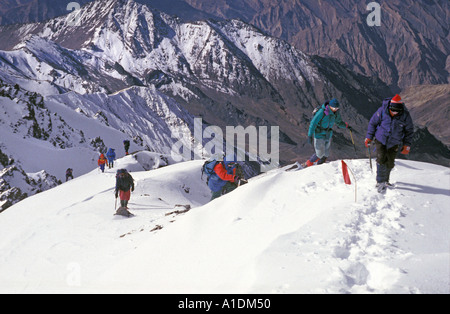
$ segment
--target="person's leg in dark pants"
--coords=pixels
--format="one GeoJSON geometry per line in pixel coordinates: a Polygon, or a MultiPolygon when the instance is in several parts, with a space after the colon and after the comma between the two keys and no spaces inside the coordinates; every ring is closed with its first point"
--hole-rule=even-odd
{"type": "Polygon", "coordinates": [[[387,147],[379,142],[380,141],[375,140],[377,155],[377,178],[376,176],[377,183],[389,183],[390,174],[395,165],[395,159],[397,155],[399,149],[398,145],[387,149],[387,147]]]}

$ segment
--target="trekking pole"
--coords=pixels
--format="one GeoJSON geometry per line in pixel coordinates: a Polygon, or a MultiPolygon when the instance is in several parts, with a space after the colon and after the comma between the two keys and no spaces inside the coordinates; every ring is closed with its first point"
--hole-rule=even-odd
{"type": "Polygon", "coordinates": [[[355,156],[357,153],[357,152],[353,137],[352,131],[350,128],[349,132],[350,130],[350,134],[353,146],[355,151],[355,156]]]}
{"type": "Polygon", "coordinates": [[[371,171],[373,174],[373,169],[371,155],[371,146],[369,144],[368,148],[368,150],[370,165],[371,171]]]}

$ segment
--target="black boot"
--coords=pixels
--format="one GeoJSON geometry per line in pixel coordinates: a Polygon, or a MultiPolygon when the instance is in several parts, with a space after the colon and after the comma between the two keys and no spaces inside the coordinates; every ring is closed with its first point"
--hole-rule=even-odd
{"type": "Polygon", "coordinates": [[[387,168],[387,174],[386,178],[387,178],[386,184],[391,187],[393,186],[390,182],[390,175],[393,168],[387,168]]]}
{"type": "Polygon", "coordinates": [[[317,165],[320,165],[326,162],[327,158],[327,156],[326,158],[325,156],[321,158],[317,163],[317,165]]]}
{"type": "Polygon", "coordinates": [[[378,164],[377,162],[377,174],[376,178],[377,182],[376,186],[379,193],[385,193],[386,190],[389,185],[388,180],[389,182],[389,178],[390,170],[392,169],[387,168],[387,166],[383,164],[378,164]]]}

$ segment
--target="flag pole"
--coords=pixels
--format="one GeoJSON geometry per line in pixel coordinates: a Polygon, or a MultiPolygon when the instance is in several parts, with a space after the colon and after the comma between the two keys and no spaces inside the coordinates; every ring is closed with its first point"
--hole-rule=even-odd
{"type": "Polygon", "coordinates": [[[355,184],[355,204],[357,201],[357,181],[355,176],[353,172],[350,167],[349,168],[347,164],[348,169],[349,169],[351,174],[352,174],[355,184]]]}

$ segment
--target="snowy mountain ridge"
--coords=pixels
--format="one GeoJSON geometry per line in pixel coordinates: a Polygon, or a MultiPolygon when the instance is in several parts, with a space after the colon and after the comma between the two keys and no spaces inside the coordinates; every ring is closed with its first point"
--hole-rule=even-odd
{"type": "MultiPolygon", "coordinates": [[[[97,160],[100,152],[105,153],[108,148],[115,148],[119,158],[124,155],[122,140],[127,139],[131,140],[131,151],[146,149],[170,157],[173,144],[180,141],[189,146],[194,137],[188,137],[194,130],[193,117],[172,100],[151,88],[134,87],[111,96],[104,94],[81,95],[73,93],[44,97],[40,94],[23,90],[18,85],[12,86],[2,82],[0,88],[0,128],[2,136],[0,146],[1,159],[0,190],[1,209],[3,210],[25,197],[50,188],[65,180],[65,172],[67,168],[73,168],[75,177],[88,172],[97,167],[97,160]],[[38,182],[32,181],[34,176],[38,182]]],[[[202,146],[195,150],[202,153],[202,146]]]]}
{"type": "MultiPolygon", "coordinates": [[[[274,70],[281,71],[277,76],[294,73],[301,82],[303,76],[312,78],[315,71],[308,63],[306,56],[293,50],[284,42],[279,49],[277,41],[261,34],[254,28],[233,20],[229,25],[211,22],[183,23],[163,13],[131,1],[104,0],[91,3],[81,10],[79,27],[71,26],[70,19],[73,14],[41,23],[23,25],[17,30],[20,39],[10,51],[0,51],[0,76],[4,91],[16,88],[22,92],[15,99],[0,98],[5,114],[2,118],[3,126],[1,148],[6,157],[18,162],[27,173],[37,173],[43,169],[60,181],[64,180],[65,168],[76,166],[76,174],[86,174],[96,166],[97,153],[111,147],[120,149],[124,138],[134,139],[134,149],[145,149],[169,155],[173,145],[180,137],[188,147],[193,140],[193,115],[186,110],[211,97],[204,94],[199,87],[235,96],[246,90],[246,81],[258,89],[264,84],[276,96],[276,92],[266,80],[274,70]],[[26,91],[37,93],[43,108],[38,108],[33,125],[19,132],[8,120],[23,126],[29,119],[15,113],[26,91]],[[274,50],[261,54],[262,46],[290,55],[284,67],[269,67],[263,76],[259,73],[269,61],[274,50]],[[295,63],[304,65],[305,73],[288,71],[289,67],[299,68],[295,63]],[[258,68],[248,56],[234,46],[239,43],[241,49],[247,49],[258,68]],[[66,162],[59,164],[52,162],[57,155],[66,162]],[[30,156],[41,154],[42,165],[30,156]],[[233,38],[238,27],[241,39],[233,38]],[[256,61],[257,51],[261,56],[256,61]]],[[[3,194],[4,207],[19,199],[3,194]]],[[[237,109],[232,108],[233,124],[240,124],[237,109]]],[[[25,190],[24,183],[16,186],[8,186],[8,190],[15,188],[25,190]]],[[[226,108],[226,116],[230,116],[230,109],[226,108]]],[[[203,151],[201,146],[194,151],[203,151]]]]}
{"type": "Polygon", "coordinates": [[[185,162],[146,172],[140,162],[131,156],[117,160],[117,168],[128,168],[137,182],[130,203],[130,209],[136,216],[132,218],[114,217],[114,168],[101,174],[96,170],[16,204],[0,215],[0,292],[113,293],[382,293],[449,293],[449,213],[447,206],[450,197],[448,187],[442,185],[450,173],[446,167],[411,161],[398,161],[392,177],[395,187],[382,196],[374,190],[374,175],[370,171],[368,160],[347,160],[357,180],[357,203],[354,198],[355,181],[352,186],[344,185],[339,161],[295,172],[278,169],[254,178],[246,185],[210,203],[210,192],[201,176],[202,161],[185,162]]]}
{"type": "MultiPolygon", "coordinates": [[[[221,78],[236,79],[240,70],[250,76],[255,71],[261,71],[268,81],[281,77],[285,79],[291,78],[303,81],[302,76],[307,76],[312,82],[320,77],[307,56],[293,49],[286,42],[279,47],[279,40],[263,35],[256,29],[247,24],[237,21],[222,22],[204,21],[193,23],[183,23],[165,14],[130,0],[104,0],[90,3],[81,9],[80,23],[83,33],[78,28],[70,26],[70,15],[53,19],[47,23],[29,24],[17,31],[27,38],[14,46],[13,51],[21,50],[32,55],[45,65],[50,65],[61,71],[76,76],[86,76],[86,71],[94,78],[99,69],[108,77],[120,77],[117,72],[107,73],[108,64],[119,64],[124,70],[143,82],[154,71],[161,71],[166,74],[171,73],[182,75],[193,81],[207,79],[204,75],[209,73],[212,69],[199,68],[207,65],[204,60],[214,48],[221,46],[213,62],[218,62],[216,71],[222,71],[220,77],[212,79],[214,83],[219,83],[221,78]],[[286,58],[278,61],[271,58],[274,54],[281,55],[282,51],[286,58]],[[231,66],[226,66],[229,62],[240,67],[235,69],[231,66]],[[246,64],[237,59],[249,59],[246,64]],[[236,47],[241,48],[243,52],[237,51],[236,47]],[[88,32],[84,32],[86,28],[90,28],[88,32]],[[82,43],[78,40],[83,37],[82,43]]],[[[29,78],[39,78],[38,73],[27,73],[29,78]]],[[[83,88],[79,88],[71,89],[83,93],[83,88]]],[[[47,70],[43,68],[40,74],[46,75],[47,70]]],[[[85,88],[84,93],[93,89],[85,88]]],[[[3,57],[8,60],[8,53],[3,57]]],[[[75,77],[67,77],[72,81],[75,77]]],[[[47,76],[45,80],[52,81],[47,76]]]]}
{"type": "MultiPolygon", "coordinates": [[[[396,187],[381,196],[374,191],[375,179],[367,159],[359,159],[365,152],[363,142],[368,120],[384,97],[391,96],[388,88],[377,80],[356,75],[334,60],[309,56],[239,20],[184,22],[131,0],[98,0],[81,8],[79,26],[70,25],[73,14],[40,23],[0,27],[0,60],[0,292],[68,292],[223,293],[449,293],[449,168],[410,160],[398,160],[391,178],[396,187]],[[175,142],[181,142],[207,158],[202,142],[194,138],[194,117],[201,117],[206,125],[281,126],[282,158],[285,162],[309,154],[311,147],[304,144],[312,108],[331,97],[339,97],[344,117],[353,126],[355,139],[360,145],[352,146],[348,132],[335,134],[332,159],[346,158],[356,178],[351,186],[344,185],[339,161],[295,172],[286,172],[281,168],[250,179],[250,183],[210,203],[211,193],[201,176],[202,160],[175,163],[169,154],[175,142]],[[126,167],[137,181],[129,208],[136,216],[130,219],[113,216],[117,203],[114,197],[115,171],[126,167]],[[113,168],[101,173],[97,166],[98,154],[114,147],[119,157],[113,168]],[[68,167],[74,168],[75,179],[60,184],[68,167]],[[122,142],[130,138],[132,155],[124,157],[122,142]]],[[[426,131],[416,133],[418,140],[439,148],[435,156],[448,156],[449,149],[429,141],[431,134],[426,131]]],[[[435,154],[427,145],[414,144],[411,155],[425,153],[435,154]]]]}
{"type": "MultiPolygon", "coordinates": [[[[4,38],[0,53],[0,76],[4,81],[47,96],[73,91],[82,94],[104,93],[112,94],[133,86],[155,87],[160,92],[173,99],[193,116],[202,117],[206,123],[223,128],[230,125],[280,126],[283,162],[288,162],[311,155],[310,147],[306,145],[306,134],[312,108],[333,97],[338,97],[344,108],[344,119],[349,122],[362,143],[367,125],[367,121],[380,104],[380,100],[391,95],[389,88],[378,80],[357,75],[333,60],[308,56],[281,40],[263,33],[255,27],[238,20],[220,21],[208,20],[187,23],[157,10],[130,0],[100,0],[89,3],[76,13],[81,18],[76,27],[70,23],[74,13],[41,23],[0,27],[0,37],[4,38]]],[[[334,158],[341,158],[353,152],[350,135],[346,132],[338,133],[334,158]]],[[[415,159],[430,161],[448,159],[449,151],[436,157],[419,146],[411,152],[415,159]]],[[[364,146],[356,145],[358,158],[365,156],[364,146]]]]}

